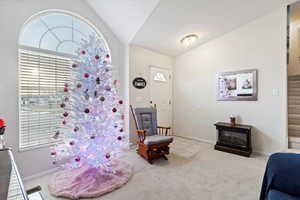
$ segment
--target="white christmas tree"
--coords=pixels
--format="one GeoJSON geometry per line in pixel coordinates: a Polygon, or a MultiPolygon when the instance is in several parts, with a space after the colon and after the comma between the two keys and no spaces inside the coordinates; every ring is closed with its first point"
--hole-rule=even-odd
{"type": "Polygon", "coordinates": [[[114,159],[120,156],[121,150],[125,143],[125,138],[123,126],[124,116],[122,108],[123,101],[117,95],[117,82],[113,77],[110,55],[103,47],[102,41],[93,36],[87,40],[83,40],[81,46],[77,51],[78,56],[72,65],[71,82],[65,84],[64,92],[64,96],[60,107],[64,109],[62,116],[63,120],[63,128],[55,133],[54,138],[63,142],[55,146],[51,153],[54,165],[61,162],[73,168],[77,168],[86,165],[93,167],[106,167],[114,159]]]}

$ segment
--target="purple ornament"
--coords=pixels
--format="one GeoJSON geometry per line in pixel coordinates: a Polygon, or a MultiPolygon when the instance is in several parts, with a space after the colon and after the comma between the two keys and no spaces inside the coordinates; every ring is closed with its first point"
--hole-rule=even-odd
{"type": "Polygon", "coordinates": [[[80,157],[76,157],[75,160],[76,162],[80,162],[80,157]]]}
{"type": "Polygon", "coordinates": [[[111,87],[110,86],[106,86],[105,88],[107,91],[111,91],[111,87]]]}
{"type": "Polygon", "coordinates": [[[100,101],[103,101],[101,102],[105,101],[105,97],[102,96],[100,99],[100,101]]]}
{"type": "Polygon", "coordinates": [[[95,139],[96,137],[97,136],[94,135],[90,136],[90,139],[95,139]]]}
{"type": "Polygon", "coordinates": [[[74,133],[75,132],[79,131],[79,127],[75,127],[74,129],[74,133]]]}

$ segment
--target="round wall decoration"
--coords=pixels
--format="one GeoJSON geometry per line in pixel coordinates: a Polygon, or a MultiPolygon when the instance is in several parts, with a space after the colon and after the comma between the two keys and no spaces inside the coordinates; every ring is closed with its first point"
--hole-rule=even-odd
{"type": "Polygon", "coordinates": [[[141,77],[138,77],[134,79],[133,82],[133,86],[138,89],[141,89],[145,88],[147,84],[145,79],[141,77]]]}

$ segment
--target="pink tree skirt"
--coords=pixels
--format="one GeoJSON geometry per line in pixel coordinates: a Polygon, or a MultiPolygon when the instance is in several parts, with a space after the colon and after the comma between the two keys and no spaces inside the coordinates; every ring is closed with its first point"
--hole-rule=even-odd
{"type": "Polygon", "coordinates": [[[59,171],[55,173],[49,185],[49,190],[51,194],[57,197],[64,197],[72,199],[98,197],[104,194],[112,191],[119,188],[123,185],[127,183],[133,173],[132,166],[125,162],[120,160],[114,160],[110,168],[113,172],[109,172],[101,168],[93,168],[85,166],[75,169],[64,169],[59,171]]]}

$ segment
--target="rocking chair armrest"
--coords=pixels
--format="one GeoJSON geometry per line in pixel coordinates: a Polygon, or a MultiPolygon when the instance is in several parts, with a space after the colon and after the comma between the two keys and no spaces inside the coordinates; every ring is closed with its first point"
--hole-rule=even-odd
{"type": "Polygon", "coordinates": [[[139,129],[135,131],[139,134],[138,135],[140,142],[142,142],[143,143],[146,137],[146,131],[141,129],[139,129]]]}
{"type": "Polygon", "coordinates": [[[157,128],[164,129],[168,129],[168,130],[172,128],[170,127],[158,126],[157,127],[157,128]]]}

